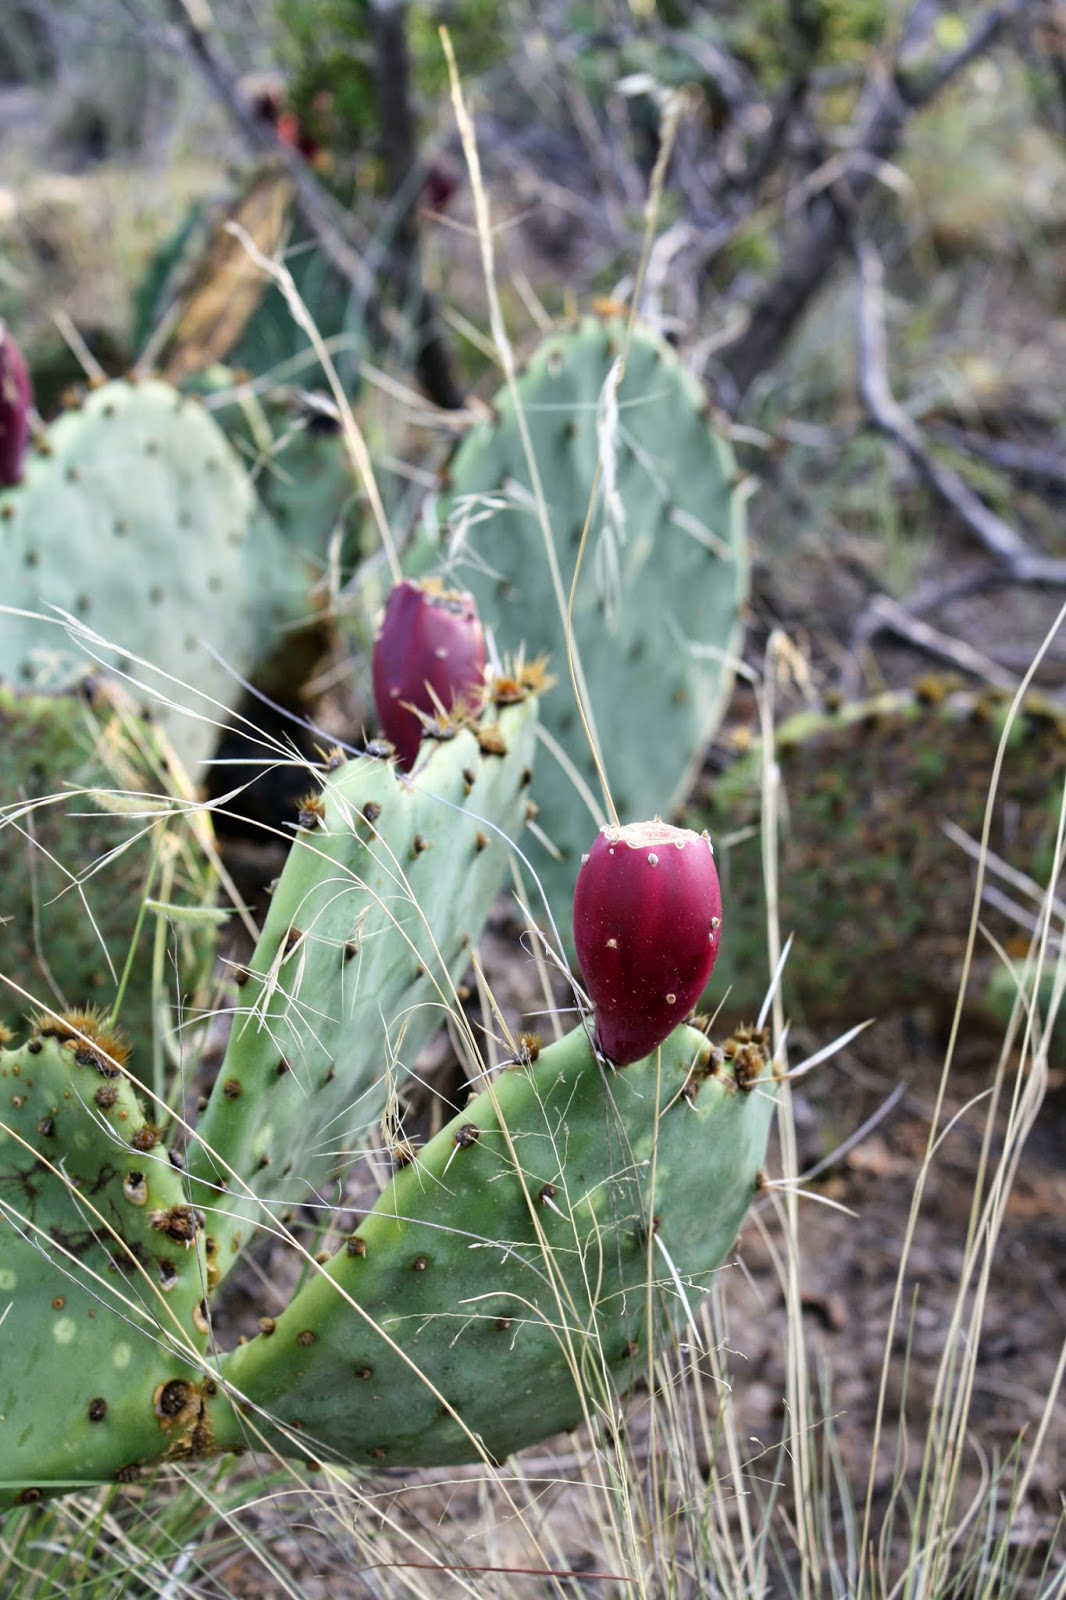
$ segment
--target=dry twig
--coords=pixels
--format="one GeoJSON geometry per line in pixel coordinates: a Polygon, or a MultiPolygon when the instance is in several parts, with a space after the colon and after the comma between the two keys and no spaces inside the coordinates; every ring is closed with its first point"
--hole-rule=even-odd
{"type": "Polygon", "coordinates": [[[1032,552],[1016,529],[992,511],[954,469],[936,460],[926,446],[921,430],[892,394],[887,371],[887,345],[884,321],[883,268],[874,248],[866,241],[858,241],[856,247],[859,270],[858,325],[861,391],[874,425],[897,443],[938,494],[957,513],[997,562],[998,570],[990,581],[1066,586],[1066,561],[1032,552]]]}
{"type": "Polygon", "coordinates": [[[1066,585],[1066,562],[1031,551],[1019,531],[993,512],[953,468],[937,460],[928,449],[921,429],[893,394],[889,379],[882,262],[870,242],[860,239],[855,242],[858,277],[857,329],[862,397],[874,425],[902,450],[936,493],[957,514],[995,561],[990,568],[949,585],[925,590],[903,605],[884,595],[874,596],[856,621],[852,636],[851,678],[858,676],[857,654],[885,627],[929,652],[1002,687],[1014,687],[1014,678],[964,642],[953,639],[917,619],[919,610],[929,611],[960,595],[999,584],[1017,583],[1056,586],[1066,585]]]}
{"type": "MultiPolygon", "coordinates": [[[[898,152],[909,119],[994,45],[1018,9],[1018,0],[1011,4],[991,7],[978,18],[964,44],[915,78],[905,72],[898,55],[873,72],[854,119],[855,134],[840,163],[846,175],[830,185],[809,205],[806,228],[795,249],[787,254],[779,272],[747,309],[745,323],[738,333],[717,348],[713,375],[718,384],[720,402],[735,412],[755,379],[775,362],[848,241],[856,208],[877,182],[882,169],[898,152]]],[[[903,32],[904,45],[918,9],[916,5],[903,32]]]]}

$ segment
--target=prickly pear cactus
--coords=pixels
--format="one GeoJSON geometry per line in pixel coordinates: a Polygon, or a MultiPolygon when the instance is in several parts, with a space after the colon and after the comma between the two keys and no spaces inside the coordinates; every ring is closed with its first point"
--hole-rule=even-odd
{"type": "Polygon", "coordinates": [[[121,1020],[137,1044],[137,1070],[149,1068],[156,1021],[164,1025],[171,1003],[180,996],[187,1018],[208,975],[215,944],[213,915],[216,887],[210,826],[203,814],[187,809],[192,793],[163,737],[115,687],[97,678],[61,695],[19,694],[0,685],[0,974],[0,1015],[19,1018],[31,1004],[112,1007],[133,946],[134,950],[122,997],[121,1020]],[[174,910],[157,951],[158,916],[141,910],[146,895],[174,910]]]}
{"type": "MultiPolygon", "coordinates": [[[[929,678],[910,692],[897,692],[831,712],[802,714],[781,726],[774,751],[781,778],[779,884],[781,935],[796,934],[783,985],[787,1012],[813,1023],[852,1020],[924,1005],[948,1017],[955,1002],[973,901],[975,864],[944,828],[951,823],[979,842],[996,751],[1010,703],[997,692],[969,693],[945,680],[929,678]]],[[[733,986],[723,1006],[726,1018],[757,1014],[769,978],[759,825],[762,751],[756,747],[725,772],[685,820],[711,831],[730,925],[714,980],[716,996],[733,986]]],[[[990,850],[1044,888],[1052,869],[1066,758],[1066,720],[1059,709],[1033,696],[1014,725],[993,815],[990,850]]],[[[997,1017],[1003,1009],[986,988],[999,964],[985,940],[979,938],[970,1001],[997,1017]]],[[[1008,949],[1020,955],[1028,948],[1028,930],[987,902],[981,920],[1008,949]]],[[[997,887],[997,869],[991,864],[985,881],[997,887]]],[[[1018,891],[999,881],[1013,900],[1018,891]]]]}
{"type": "Polygon", "coordinates": [[[583,1420],[582,1386],[590,1405],[610,1399],[647,1369],[648,1346],[689,1319],[734,1240],[757,1186],[773,1110],[773,1084],[763,1040],[746,1032],[718,1048],[693,1029],[679,1028],[653,1057],[613,1074],[598,1063],[582,1028],[544,1050],[533,1064],[499,1075],[401,1171],[337,1255],[259,1336],[227,1356],[206,1411],[216,1448],[265,1437],[279,1449],[381,1463],[428,1465],[501,1458],[583,1420]],[[226,1395],[230,1384],[242,1400],[236,1408],[226,1395]]]}
{"type": "Polygon", "coordinates": [[[39,450],[27,458],[23,484],[0,494],[0,592],[9,611],[0,620],[0,677],[20,687],[50,688],[66,684],[85,670],[87,653],[78,630],[91,630],[91,660],[124,670],[192,715],[161,706],[162,721],[190,770],[210,752],[220,720],[239,695],[235,674],[245,675],[278,647],[288,626],[307,615],[307,576],[260,508],[246,471],[204,408],[157,381],[107,383],[56,422],[39,450]]]}
{"type": "Polygon", "coordinates": [[[302,811],[302,826],[276,888],[257,949],[239,988],[232,1038],[188,1156],[193,1199],[208,1215],[209,1248],[223,1273],[260,1221],[299,1203],[327,1207],[336,1200],[336,1181],[381,1114],[390,1082],[400,1085],[425,1041],[455,1005],[455,986],[510,863],[511,845],[526,821],[538,702],[515,682],[497,692],[519,703],[491,707],[476,726],[444,725],[442,741],[427,741],[411,779],[401,777],[392,761],[368,754],[324,772],[321,793],[309,796],[302,811]]]}
{"type": "Polygon", "coordinates": [[[616,399],[607,383],[625,342],[622,321],[587,318],[576,330],[548,337],[517,384],[550,522],[550,553],[536,512],[522,435],[510,393],[496,395],[491,419],[475,425],[453,456],[437,512],[449,561],[447,579],[473,592],[485,625],[532,656],[546,653],[561,686],[545,713],[545,739],[538,766],[539,823],[562,859],[539,847],[531,854],[561,922],[588,838],[606,818],[600,785],[566,676],[565,609],[583,527],[599,469],[590,535],[573,611],[573,631],[584,672],[594,725],[620,819],[669,813],[687,792],[728,697],[748,580],[743,499],[731,446],[712,426],[708,399],[666,344],[646,330],[636,330],[616,399]]]}
{"type": "Polygon", "coordinates": [[[182,1178],[124,1070],[125,1046],[113,1032],[83,1013],[63,1022],[43,1021],[23,1046],[0,1049],[0,1508],[135,1474],[138,1461],[181,1452],[194,1430],[203,1377],[199,1360],[208,1332],[204,1302],[207,1272],[200,1218],[187,1204],[182,1178]]]}
{"type": "MultiPolygon", "coordinates": [[[[335,560],[337,582],[345,583],[356,565],[361,549],[360,513],[362,501],[344,441],[331,416],[308,408],[292,396],[262,408],[244,427],[249,467],[259,497],[288,546],[308,562],[315,573],[325,572],[335,560]]],[[[241,438],[232,407],[218,418],[236,441],[241,438]]]]}

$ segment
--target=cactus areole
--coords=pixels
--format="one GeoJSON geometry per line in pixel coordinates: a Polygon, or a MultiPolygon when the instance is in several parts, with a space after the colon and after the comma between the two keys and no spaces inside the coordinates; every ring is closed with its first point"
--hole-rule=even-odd
{"type": "Polygon", "coordinates": [[[32,392],[30,378],[22,353],[4,324],[0,321],[0,488],[14,487],[22,481],[22,470],[29,429],[29,413],[32,403],[32,392]]]}
{"type": "Polygon", "coordinates": [[[621,1067],[644,1058],[656,1049],[693,1009],[711,974],[719,949],[722,910],[720,888],[709,835],[668,825],[657,818],[650,822],[604,827],[582,864],[575,890],[573,924],[575,946],[581,973],[593,1003],[597,1045],[610,1060],[621,1067]]]}
{"type": "Polygon", "coordinates": [[[394,746],[402,769],[409,771],[414,765],[426,721],[460,708],[476,710],[481,700],[486,660],[485,638],[472,595],[446,591],[438,584],[404,580],[391,591],[373,655],[373,684],[376,706],[383,733],[394,746]]]}

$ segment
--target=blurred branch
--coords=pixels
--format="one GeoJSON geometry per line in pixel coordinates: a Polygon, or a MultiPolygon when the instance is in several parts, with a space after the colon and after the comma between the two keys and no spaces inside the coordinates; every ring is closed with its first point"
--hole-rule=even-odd
{"type": "Polygon", "coordinates": [[[891,393],[888,371],[887,341],[884,313],[883,266],[871,243],[861,240],[856,245],[859,287],[858,310],[858,331],[861,396],[876,427],[897,443],[936,492],[956,511],[989,552],[1007,565],[1028,552],[1017,531],[992,511],[954,469],[936,460],[927,449],[920,429],[891,393]]]}
{"type": "Polygon", "coordinates": [[[910,117],[928,103],[997,41],[1017,7],[1015,3],[991,7],[977,20],[964,44],[920,73],[908,75],[897,56],[873,74],[855,115],[855,136],[838,160],[847,174],[830,185],[810,204],[805,232],[777,274],[748,309],[742,331],[718,346],[714,365],[722,403],[735,412],[754,380],[775,361],[848,241],[850,226],[857,207],[878,180],[879,171],[897,153],[910,117]]]}
{"type": "Polygon", "coordinates": [[[165,9],[171,19],[171,29],[159,29],[157,20],[134,2],[133,9],[145,29],[192,60],[201,77],[221,105],[253,154],[266,155],[290,177],[299,210],[331,267],[359,293],[363,318],[376,338],[386,338],[387,330],[373,277],[351,236],[352,220],[316,178],[302,156],[279,141],[270,123],[262,122],[243,95],[235,73],[213,37],[214,22],[206,0],[165,0],[165,9]]]}
{"type": "Polygon", "coordinates": [[[858,691],[858,656],[878,633],[885,631],[895,634],[930,656],[947,663],[998,688],[1013,692],[1017,686],[1018,676],[979,651],[967,641],[956,638],[918,619],[909,607],[882,593],[874,596],[856,624],[850,643],[852,665],[856,674],[853,693],[858,691]]]}
{"type": "MultiPolygon", "coordinates": [[[[317,179],[300,154],[279,142],[272,127],[258,118],[239,87],[238,77],[219,48],[207,0],[164,0],[180,47],[192,61],[243,137],[250,150],[268,156],[285,170],[294,185],[295,203],[330,265],[358,292],[366,326],[378,340],[389,334],[373,274],[367,263],[368,241],[353,239],[353,220],[317,179]]],[[[434,403],[452,410],[464,404],[448,361],[435,304],[422,286],[414,176],[416,155],[405,22],[406,7],[393,0],[379,0],[371,8],[378,59],[384,156],[393,194],[409,196],[394,233],[394,261],[401,291],[416,294],[419,343],[416,364],[420,378],[434,403]]]]}
{"type": "Polygon", "coordinates": [[[229,65],[213,37],[213,20],[205,0],[164,0],[178,37],[178,46],[193,60],[204,80],[241,133],[250,150],[267,156],[284,168],[293,183],[297,205],[329,262],[360,294],[367,325],[380,334],[383,328],[374,279],[350,237],[351,218],[316,179],[299,153],[279,143],[271,126],[261,121],[239,89],[237,75],[229,65]]]}
{"type": "Polygon", "coordinates": [[[1033,99],[1038,113],[1059,138],[1066,138],[1066,14],[1060,0],[1034,0],[1019,14],[1018,33],[1020,49],[1029,71],[1033,89],[1033,99]],[[1050,80],[1051,87],[1040,90],[1050,80]]]}
{"type": "Polygon", "coordinates": [[[855,692],[859,654],[878,633],[888,629],[922,649],[995,683],[1002,669],[968,645],[918,621],[918,613],[933,610],[964,594],[1003,584],[1066,586],[1066,561],[1033,553],[1017,530],[991,510],[954,469],[936,459],[927,448],[922,431],[892,393],[888,370],[888,349],[884,310],[884,278],[882,262],[870,242],[861,239],[854,244],[858,268],[858,334],[861,394],[873,424],[903,451],[938,496],[957,514],[996,563],[959,581],[924,589],[902,604],[883,594],[873,596],[855,622],[851,638],[850,680],[845,674],[845,692],[855,692]]]}
{"type": "Polygon", "coordinates": [[[391,242],[391,257],[400,298],[414,297],[414,321],[418,337],[416,371],[431,400],[443,409],[456,410],[464,406],[464,396],[453,373],[435,300],[423,283],[418,207],[420,190],[416,121],[413,105],[410,57],[406,32],[407,6],[402,0],[372,0],[369,8],[375,60],[382,153],[395,216],[391,242]]]}
{"type": "Polygon", "coordinates": [[[1059,446],[1046,448],[979,436],[970,431],[945,424],[936,424],[935,436],[952,448],[981,460],[1021,480],[1035,485],[1050,496],[1066,493],[1066,461],[1059,446]]]}
{"type": "Polygon", "coordinates": [[[661,41],[691,58],[705,78],[713,85],[732,114],[742,120],[750,118],[753,108],[762,107],[762,101],[748,75],[733,55],[728,50],[690,30],[665,27],[661,31],[661,41]]]}

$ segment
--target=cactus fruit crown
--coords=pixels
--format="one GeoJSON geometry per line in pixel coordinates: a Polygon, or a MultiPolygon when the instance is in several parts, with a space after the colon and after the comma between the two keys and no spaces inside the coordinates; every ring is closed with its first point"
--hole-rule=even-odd
{"type": "Polygon", "coordinates": [[[626,824],[607,824],[600,830],[611,848],[621,843],[633,850],[669,846],[676,849],[684,849],[686,845],[700,838],[710,841],[706,829],[697,835],[693,830],[679,828],[663,821],[657,816],[648,821],[626,824]]]}
{"type": "Polygon", "coordinates": [[[650,822],[604,827],[582,862],[574,897],[574,940],[581,972],[593,1002],[597,1038],[601,1049],[616,1065],[627,1065],[653,1052],[695,1005],[712,972],[719,949],[722,914],[721,896],[710,837],[670,825],[657,817],[650,822]]]}

